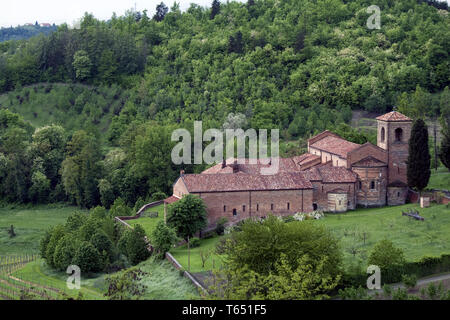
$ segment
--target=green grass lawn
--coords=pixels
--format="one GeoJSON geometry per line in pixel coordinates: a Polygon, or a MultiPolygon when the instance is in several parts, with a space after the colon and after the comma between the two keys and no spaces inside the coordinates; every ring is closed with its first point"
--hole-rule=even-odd
{"type": "Polygon", "coordinates": [[[39,247],[39,241],[47,229],[52,226],[57,224],[64,223],[69,215],[79,209],[75,207],[52,205],[43,206],[8,208],[0,208],[0,255],[19,255],[27,253],[38,253],[39,247]],[[12,238],[9,237],[8,230],[13,224],[16,236],[12,238]]]}
{"type": "Polygon", "coordinates": [[[151,257],[147,260],[139,264],[138,267],[143,271],[147,273],[140,281],[140,283],[146,286],[146,290],[143,299],[150,300],[190,300],[199,297],[196,287],[185,277],[181,276],[179,272],[166,260],[162,260],[151,257]]]}
{"type": "Polygon", "coordinates": [[[94,300],[104,299],[103,294],[106,290],[105,283],[105,274],[94,275],[88,278],[82,276],[81,283],[81,290],[72,289],[74,290],[69,290],[66,283],[68,276],[66,273],[53,270],[47,266],[43,259],[39,259],[29,263],[21,269],[13,273],[14,276],[23,280],[50,287],[61,290],[72,297],[77,297],[80,291],[85,299],[94,300]]]}
{"type": "Polygon", "coordinates": [[[450,172],[446,167],[442,166],[437,169],[437,171],[431,168],[431,174],[429,182],[427,188],[432,189],[441,189],[450,190],[450,172]]]}
{"type": "Polygon", "coordinates": [[[408,204],[401,206],[367,209],[361,209],[343,214],[328,214],[324,219],[314,222],[328,228],[339,239],[344,255],[344,261],[348,263],[360,259],[365,261],[375,243],[383,239],[390,239],[394,245],[403,249],[407,260],[414,261],[426,256],[438,256],[444,253],[450,253],[450,210],[444,205],[436,205],[422,209],[416,204],[408,204]],[[408,208],[416,208],[426,221],[417,221],[402,215],[402,211],[408,208]],[[364,233],[366,233],[366,240],[364,244],[364,233]]]}
{"type": "Polygon", "coordinates": [[[158,212],[158,218],[142,217],[137,219],[131,220],[125,221],[132,226],[139,224],[143,227],[147,235],[150,239],[153,231],[156,227],[157,223],[164,220],[164,204],[148,209],[147,212],[158,212]]]}
{"type": "MultiPolygon", "coordinates": [[[[217,236],[212,238],[206,239],[202,239],[199,247],[191,248],[190,253],[190,272],[201,272],[213,269],[213,263],[215,268],[219,268],[222,264],[222,260],[220,256],[214,253],[215,247],[219,241],[222,237],[217,236]],[[200,251],[205,252],[209,250],[213,253],[206,262],[204,269],[202,266],[202,261],[200,255],[200,251]]],[[[170,251],[176,260],[188,271],[188,252],[187,245],[182,245],[182,246],[175,248],[170,251]]]]}
{"type": "MultiPolygon", "coordinates": [[[[408,205],[380,208],[360,209],[342,214],[327,214],[324,219],[312,222],[326,227],[334,234],[340,243],[344,256],[345,265],[359,260],[366,262],[372,248],[376,242],[385,239],[389,239],[398,247],[404,250],[406,258],[411,261],[417,260],[425,256],[438,256],[444,253],[450,254],[450,210],[444,205],[434,205],[429,208],[422,209],[416,204],[406,204],[408,205]],[[410,208],[416,208],[425,219],[425,221],[417,221],[401,215],[402,211],[410,208]],[[367,236],[364,241],[364,232],[367,236]]],[[[222,261],[219,255],[212,255],[206,263],[203,269],[201,265],[200,251],[213,250],[221,237],[201,240],[201,246],[191,249],[191,272],[202,272],[212,269],[212,258],[216,267],[220,267],[222,261]]],[[[187,246],[184,245],[171,250],[172,254],[187,271],[188,264],[187,246]]]]}

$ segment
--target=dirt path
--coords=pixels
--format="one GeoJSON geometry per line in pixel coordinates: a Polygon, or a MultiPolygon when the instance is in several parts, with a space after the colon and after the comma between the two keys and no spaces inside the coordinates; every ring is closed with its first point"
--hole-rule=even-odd
{"type": "MultiPolygon", "coordinates": [[[[434,282],[438,282],[448,280],[450,280],[450,273],[441,273],[443,274],[438,274],[419,279],[417,282],[416,287],[421,286],[427,285],[434,282]]],[[[406,288],[406,286],[402,283],[391,284],[392,289],[406,288]]],[[[382,293],[383,293],[383,289],[378,289],[380,290],[369,290],[369,294],[382,293]]]]}

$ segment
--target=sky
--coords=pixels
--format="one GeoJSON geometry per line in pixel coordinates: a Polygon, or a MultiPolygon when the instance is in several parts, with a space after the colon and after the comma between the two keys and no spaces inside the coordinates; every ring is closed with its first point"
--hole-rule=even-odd
{"type": "MultiPolygon", "coordinates": [[[[38,22],[43,23],[60,24],[65,22],[71,25],[82,17],[85,12],[93,13],[95,17],[102,20],[106,20],[110,18],[115,11],[117,15],[123,15],[126,10],[136,7],[138,11],[148,10],[148,15],[153,16],[156,6],[162,0],[1,0],[0,5],[0,27],[6,27],[38,22]]],[[[186,10],[190,5],[190,3],[195,3],[202,6],[206,6],[210,7],[212,0],[176,0],[180,5],[181,10],[186,10]]],[[[173,0],[164,0],[165,4],[170,8],[173,4],[173,0]]],[[[450,0],[446,1],[450,4],[450,0]]]]}
{"type": "MultiPolygon", "coordinates": [[[[153,16],[157,4],[162,1],[170,8],[175,0],[0,0],[0,27],[7,27],[21,25],[38,22],[43,23],[60,24],[65,22],[71,25],[83,16],[85,12],[93,13],[95,17],[102,20],[106,20],[110,18],[114,11],[119,16],[124,14],[126,10],[136,7],[137,11],[148,10],[148,15],[153,16]]],[[[186,10],[192,2],[202,6],[211,7],[212,0],[176,0],[180,5],[181,10],[186,10]]]]}

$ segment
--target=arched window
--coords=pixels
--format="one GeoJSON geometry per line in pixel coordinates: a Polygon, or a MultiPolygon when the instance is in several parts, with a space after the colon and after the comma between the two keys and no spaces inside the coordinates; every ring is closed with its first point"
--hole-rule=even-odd
{"type": "Polygon", "coordinates": [[[274,204],[271,204],[271,209],[273,212],[274,208],[274,204]]]}
{"type": "Polygon", "coordinates": [[[247,206],[243,205],[243,212],[245,212],[246,207],[247,206]]]}
{"type": "Polygon", "coordinates": [[[226,206],[224,204],[223,209],[223,211],[226,212],[226,206]]]}
{"type": "Polygon", "coordinates": [[[287,210],[290,210],[290,203],[288,201],[287,206],[287,210]]]}
{"type": "Polygon", "coordinates": [[[395,141],[402,141],[403,130],[401,128],[397,128],[395,131],[395,141]]]}
{"type": "Polygon", "coordinates": [[[235,209],[233,209],[233,216],[236,216],[237,214],[237,210],[235,209]]]}
{"type": "Polygon", "coordinates": [[[358,181],[358,189],[361,190],[362,188],[362,182],[360,181],[358,181]]]}
{"type": "Polygon", "coordinates": [[[385,140],[385,129],[383,126],[381,129],[381,142],[384,142],[385,140]]]}

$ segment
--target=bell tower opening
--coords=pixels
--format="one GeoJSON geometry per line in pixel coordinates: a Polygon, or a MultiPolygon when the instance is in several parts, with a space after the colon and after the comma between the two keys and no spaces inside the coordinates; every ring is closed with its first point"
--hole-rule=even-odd
{"type": "Polygon", "coordinates": [[[403,137],[403,132],[402,128],[399,128],[395,129],[395,141],[397,142],[401,142],[403,137]]]}

